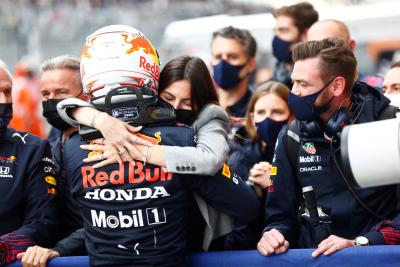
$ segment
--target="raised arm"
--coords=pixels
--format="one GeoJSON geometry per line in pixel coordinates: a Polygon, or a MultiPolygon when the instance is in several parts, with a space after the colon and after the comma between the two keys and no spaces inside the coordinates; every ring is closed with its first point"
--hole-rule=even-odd
{"type": "Polygon", "coordinates": [[[140,129],[114,118],[106,113],[98,111],[91,107],[85,102],[74,102],[74,105],[62,101],[59,106],[59,110],[60,114],[63,118],[68,117],[68,122],[73,122],[76,124],[84,124],[96,128],[101,131],[105,139],[104,144],[85,145],[82,148],[90,150],[97,150],[104,151],[104,154],[97,155],[87,159],[87,161],[94,161],[103,160],[93,167],[99,167],[119,161],[126,161],[139,160],[148,162],[159,166],[166,167],[170,171],[178,173],[185,173],[209,175],[214,175],[221,167],[229,152],[229,148],[227,140],[227,132],[229,128],[229,118],[223,109],[216,105],[212,104],[208,105],[202,110],[193,126],[197,134],[198,139],[196,147],[154,146],[150,146],[144,143],[138,144],[139,139],[135,135],[140,129]],[[71,119],[72,115],[76,120],[71,119]]]}

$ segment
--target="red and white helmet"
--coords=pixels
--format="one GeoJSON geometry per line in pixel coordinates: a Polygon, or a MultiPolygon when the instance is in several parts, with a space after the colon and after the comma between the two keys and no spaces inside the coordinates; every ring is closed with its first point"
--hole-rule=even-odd
{"type": "Polygon", "coordinates": [[[104,96],[113,88],[118,85],[131,85],[136,86],[147,85],[149,89],[156,91],[158,87],[159,75],[159,58],[156,50],[143,33],[132,27],[124,25],[111,25],[99,29],[89,36],[88,36],[81,55],[81,77],[83,86],[86,93],[96,98],[104,96]]]}

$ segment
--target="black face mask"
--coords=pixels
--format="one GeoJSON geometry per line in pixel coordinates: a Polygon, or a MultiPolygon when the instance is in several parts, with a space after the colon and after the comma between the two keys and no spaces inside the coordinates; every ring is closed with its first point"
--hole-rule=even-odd
{"type": "Polygon", "coordinates": [[[195,112],[191,110],[183,109],[177,109],[175,110],[176,114],[176,120],[179,124],[180,123],[188,125],[192,125],[195,120],[196,120],[197,116],[195,112]]]}
{"type": "Polygon", "coordinates": [[[43,115],[47,120],[49,124],[61,131],[65,131],[72,127],[72,126],[65,122],[59,115],[56,108],[57,104],[63,100],[65,99],[49,99],[47,100],[42,102],[43,111],[43,115]]]}
{"type": "Polygon", "coordinates": [[[13,112],[12,103],[0,103],[0,131],[5,131],[12,117],[13,112]]]}

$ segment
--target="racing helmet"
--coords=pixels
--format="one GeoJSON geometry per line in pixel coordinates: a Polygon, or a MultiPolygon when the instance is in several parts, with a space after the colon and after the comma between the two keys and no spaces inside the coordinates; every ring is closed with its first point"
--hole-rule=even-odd
{"type": "Polygon", "coordinates": [[[86,42],[82,50],[81,57],[81,76],[84,92],[96,99],[103,98],[112,90],[117,87],[125,85],[146,88],[146,91],[156,93],[158,86],[160,67],[160,63],[157,51],[143,33],[132,27],[124,25],[111,25],[99,29],[87,37],[86,42]]]}

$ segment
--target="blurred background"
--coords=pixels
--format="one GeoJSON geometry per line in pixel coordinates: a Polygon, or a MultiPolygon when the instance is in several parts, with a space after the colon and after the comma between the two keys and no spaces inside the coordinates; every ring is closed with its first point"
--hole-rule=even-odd
{"type": "MultiPolygon", "coordinates": [[[[12,68],[21,60],[35,72],[43,60],[61,54],[69,53],[78,56],[86,36],[100,27],[111,24],[125,24],[133,26],[145,33],[158,50],[163,63],[177,55],[186,54],[197,55],[209,62],[211,33],[216,29],[229,25],[249,29],[256,38],[259,48],[257,56],[258,67],[271,67],[274,63],[271,54],[271,43],[273,32],[274,19],[270,13],[273,8],[295,3],[300,1],[254,0],[194,0],[190,1],[176,0],[0,0],[0,57],[12,68]]],[[[350,29],[352,37],[357,41],[357,55],[360,70],[366,73],[378,73],[384,71],[388,63],[399,57],[400,43],[400,1],[354,0],[338,0],[326,1],[310,1],[320,13],[320,18],[335,18],[346,22],[350,29]]]]}

